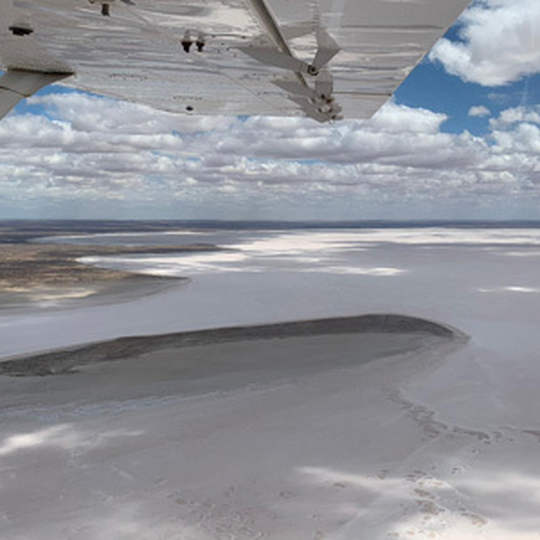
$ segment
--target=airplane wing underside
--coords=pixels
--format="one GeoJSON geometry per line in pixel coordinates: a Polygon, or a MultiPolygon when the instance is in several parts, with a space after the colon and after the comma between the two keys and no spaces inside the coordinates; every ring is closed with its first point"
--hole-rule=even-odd
{"type": "Polygon", "coordinates": [[[89,91],[149,105],[166,111],[201,114],[246,115],[308,116],[320,121],[342,118],[369,118],[391,95],[412,69],[467,5],[468,0],[36,0],[0,0],[0,64],[7,73],[0,80],[0,118],[19,99],[32,93],[34,87],[26,80],[37,73],[56,80],[65,77],[64,84],[89,91]]]}

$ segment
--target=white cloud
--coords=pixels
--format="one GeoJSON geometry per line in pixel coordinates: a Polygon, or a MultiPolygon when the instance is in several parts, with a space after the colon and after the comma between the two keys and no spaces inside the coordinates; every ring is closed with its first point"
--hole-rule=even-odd
{"type": "Polygon", "coordinates": [[[519,123],[523,123],[540,124],[540,105],[525,107],[524,106],[506,109],[507,110],[502,111],[499,117],[489,121],[492,128],[504,128],[519,123]]]}
{"type": "Polygon", "coordinates": [[[439,131],[441,124],[449,117],[442,113],[435,113],[429,110],[421,108],[417,108],[413,109],[409,107],[395,105],[392,101],[387,106],[380,109],[374,116],[370,124],[375,130],[402,134],[406,131],[423,133],[428,134],[435,134],[439,131]]]}
{"type": "Polygon", "coordinates": [[[474,117],[481,117],[490,116],[491,112],[488,108],[482,105],[478,105],[480,106],[472,106],[469,110],[468,115],[474,117]]]}
{"type": "Polygon", "coordinates": [[[74,204],[97,213],[106,201],[144,209],[158,217],[162,208],[193,206],[199,215],[213,216],[222,205],[229,205],[225,216],[252,217],[263,214],[274,216],[357,218],[390,206],[414,217],[414,201],[441,207],[454,204],[458,209],[471,200],[486,204],[493,200],[507,202],[522,197],[532,204],[540,199],[540,110],[536,107],[509,108],[491,120],[489,137],[479,137],[466,132],[458,135],[440,132],[446,115],[423,109],[415,109],[390,102],[369,121],[343,121],[333,125],[321,125],[306,119],[273,118],[221,119],[175,116],[140,106],[76,93],[47,95],[31,100],[45,108],[48,115],[12,115],[0,122],[0,194],[12,206],[32,208],[48,203],[58,208],[73,208],[74,204]],[[188,129],[180,129],[185,121],[188,129]]]}
{"type": "Polygon", "coordinates": [[[31,97],[26,100],[29,105],[45,105],[51,113],[58,113],[63,121],[69,122],[73,130],[87,132],[100,132],[135,135],[153,135],[157,132],[165,130],[170,131],[176,130],[185,133],[225,129],[235,120],[228,117],[215,116],[201,117],[175,114],[157,110],[147,106],[74,92],[31,97]]]}
{"type": "Polygon", "coordinates": [[[540,72],[540,3],[536,0],[482,0],[474,3],[461,17],[462,26],[459,32],[463,42],[455,42],[444,38],[438,41],[429,55],[429,59],[440,61],[448,72],[461,77],[464,81],[478,83],[485,86],[503,85],[518,80],[524,76],[540,72]]]}

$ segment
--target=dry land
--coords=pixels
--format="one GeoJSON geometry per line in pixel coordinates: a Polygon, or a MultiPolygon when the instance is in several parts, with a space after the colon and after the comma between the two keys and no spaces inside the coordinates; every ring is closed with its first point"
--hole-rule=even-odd
{"type": "Polygon", "coordinates": [[[138,290],[140,295],[152,293],[177,283],[179,278],[174,278],[138,275],[122,271],[95,267],[77,262],[78,258],[91,256],[177,253],[218,250],[216,246],[205,244],[195,244],[186,246],[102,246],[44,243],[34,243],[33,240],[43,237],[86,232],[85,230],[40,228],[30,229],[0,226],[0,308],[11,308],[32,302],[46,306],[83,298],[99,299],[104,302],[114,295],[116,301],[126,297],[131,297],[138,290]]]}

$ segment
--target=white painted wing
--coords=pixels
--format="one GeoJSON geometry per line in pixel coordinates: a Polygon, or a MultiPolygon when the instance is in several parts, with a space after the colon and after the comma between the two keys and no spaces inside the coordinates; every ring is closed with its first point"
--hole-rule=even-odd
{"type": "Polygon", "coordinates": [[[322,121],[335,117],[362,118],[371,116],[391,95],[411,70],[466,6],[469,0],[113,0],[35,0],[0,0],[0,63],[4,69],[75,74],[64,83],[88,91],[149,105],[162,110],[200,114],[310,116],[322,121]],[[317,77],[292,71],[298,65],[307,65],[320,63],[324,71],[324,81],[317,83],[317,77]],[[309,96],[317,88],[333,88],[333,96],[323,107],[309,96]],[[27,35],[14,35],[13,26],[32,29],[27,35]],[[245,47],[262,49],[262,55],[245,54],[245,47]],[[109,3],[110,16],[102,16],[102,2],[109,3]],[[300,61],[287,63],[284,53],[300,61]],[[188,54],[184,50],[182,41],[191,43],[188,54]],[[205,44],[199,52],[197,42],[205,44]],[[293,67],[276,67],[283,63],[293,67]]]}

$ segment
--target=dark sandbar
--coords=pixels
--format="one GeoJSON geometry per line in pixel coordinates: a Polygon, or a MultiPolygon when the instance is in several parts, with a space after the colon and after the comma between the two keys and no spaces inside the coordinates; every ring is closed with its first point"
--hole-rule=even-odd
{"type": "Polygon", "coordinates": [[[117,360],[166,349],[254,340],[262,340],[323,335],[366,333],[383,333],[422,334],[448,340],[466,341],[467,337],[457,329],[433,321],[409,316],[393,314],[367,314],[362,316],[310,320],[251,326],[242,326],[145,336],[125,337],[46,352],[0,362],[0,374],[15,376],[53,375],[73,372],[79,366],[117,360]]]}

